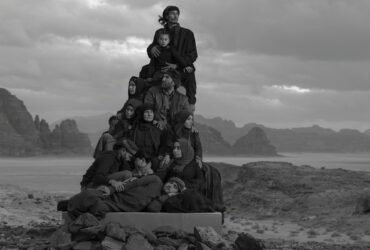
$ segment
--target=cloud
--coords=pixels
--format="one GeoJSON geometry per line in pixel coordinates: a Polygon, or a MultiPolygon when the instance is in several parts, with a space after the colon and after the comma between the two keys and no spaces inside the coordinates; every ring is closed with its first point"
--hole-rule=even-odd
{"type": "Polygon", "coordinates": [[[259,122],[279,126],[301,124],[320,123],[339,127],[341,123],[370,128],[369,114],[370,98],[369,72],[370,64],[370,52],[367,47],[370,42],[369,17],[370,3],[366,1],[323,0],[319,1],[288,0],[276,1],[259,0],[211,1],[139,1],[93,0],[80,1],[68,0],[41,0],[35,1],[8,0],[0,2],[0,86],[7,88],[23,100],[33,114],[37,113],[51,121],[70,116],[95,114],[119,110],[127,97],[127,82],[130,76],[138,74],[141,66],[149,62],[146,53],[146,47],[151,41],[155,30],[160,27],[156,19],[166,5],[178,5],[181,11],[180,24],[194,31],[197,43],[199,57],[195,64],[198,87],[197,112],[209,117],[220,116],[231,119],[241,124],[248,122],[259,122]]]}

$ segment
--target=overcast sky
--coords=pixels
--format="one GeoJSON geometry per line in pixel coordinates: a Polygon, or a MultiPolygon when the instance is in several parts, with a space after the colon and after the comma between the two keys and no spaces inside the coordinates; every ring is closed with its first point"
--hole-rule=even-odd
{"type": "Polygon", "coordinates": [[[73,0],[1,0],[0,7],[0,87],[5,87],[22,100],[33,115],[39,114],[49,122],[67,117],[93,115],[119,110],[127,97],[127,83],[130,76],[138,74],[142,65],[148,63],[146,48],[151,41],[155,30],[159,28],[158,16],[166,5],[178,5],[180,9],[180,24],[194,31],[199,55],[195,65],[198,88],[196,112],[210,118],[217,116],[232,120],[240,125],[254,121],[272,127],[286,127],[309,126],[315,124],[336,129],[345,128],[370,129],[370,1],[366,0],[284,0],[232,0],[228,1],[200,0],[175,1],[73,0]]]}

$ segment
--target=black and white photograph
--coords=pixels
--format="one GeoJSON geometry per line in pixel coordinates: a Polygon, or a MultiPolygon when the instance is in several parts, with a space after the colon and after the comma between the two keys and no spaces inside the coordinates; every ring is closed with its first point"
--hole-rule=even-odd
{"type": "Polygon", "coordinates": [[[208,0],[158,0],[1,0],[0,8],[0,250],[208,250],[370,250],[370,0],[245,0],[216,1],[208,0]]]}

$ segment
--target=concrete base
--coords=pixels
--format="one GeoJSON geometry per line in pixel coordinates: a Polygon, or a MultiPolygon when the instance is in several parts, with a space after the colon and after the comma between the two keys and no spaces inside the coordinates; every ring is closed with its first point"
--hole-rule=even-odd
{"type": "MultiPolygon", "coordinates": [[[[221,233],[222,227],[222,214],[218,212],[212,213],[156,213],[134,212],[117,212],[115,213],[107,213],[105,217],[102,221],[103,225],[109,222],[118,222],[122,225],[130,225],[141,228],[152,230],[162,226],[170,226],[176,229],[179,229],[189,233],[193,233],[194,227],[197,226],[210,226],[214,228],[216,232],[221,233]]],[[[68,217],[67,213],[63,213],[63,219],[67,224],[70,220],[68,217]]]]}

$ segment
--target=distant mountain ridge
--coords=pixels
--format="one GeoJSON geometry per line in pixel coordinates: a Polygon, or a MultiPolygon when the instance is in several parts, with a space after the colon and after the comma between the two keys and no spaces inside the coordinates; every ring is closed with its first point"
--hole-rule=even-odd
{"type": "Polygon", "coordinates": [[[217,117],[218,118],[206,118],[200,115],[195,115],[195,120],[200,123],[213,127],[221,133],[225,140],[232,144],[238,139],[246,134],[254,127],[259,127],[263,129],[271,142],[279,152],[363,152],[370,152],[370,136],[357,130],[351,129],[343,129],[337,132],[331,129],[321,127],[317,125],[306,127],[287,129],[277,129],[265,127],[264,125],[253,123],[247,124],[240,128],[236,127],[234,122],[217,117]]]}
{"type": "Polygon", "coordinates": [[[4,88],[0,88],[0,156],[24,156],[52,154],[64,155],[65,154],[82,155],[91,154],[92,148],[88,136],[80,132],[77,127],[77,123],[72,120],[64,120],[51,131],[48,124],[44,119],[40,119],[36,114],[34,121],[23,102],[4,88]]]}

